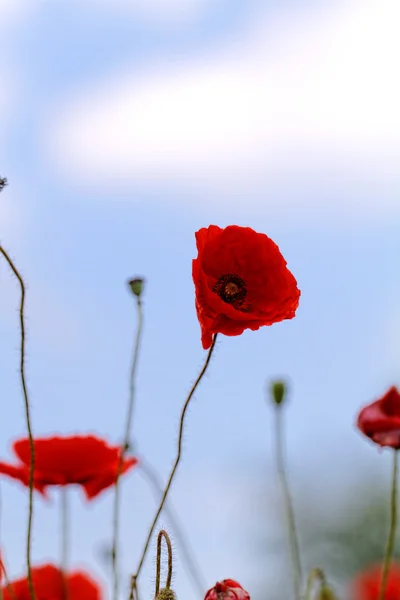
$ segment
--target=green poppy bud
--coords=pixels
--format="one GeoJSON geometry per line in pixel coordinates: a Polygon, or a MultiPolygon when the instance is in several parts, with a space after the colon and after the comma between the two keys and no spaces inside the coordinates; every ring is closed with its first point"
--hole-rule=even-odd
{"type": "Polygon", "coordinates": [[[271,390],[272,398],[274,402],[278,406],[282,404],[285,399],[286,393],[287,391],[285,383],[282,381],[276,381],[271,383],[271,390]]]}
{"type": "Polygon", "coordinates": [[[128,282],[128,286],[129,285],[132,292],[135,296],[140,297],[142,293],[144,284],[144,279],[142,278],[134,278],[128,282]]]}

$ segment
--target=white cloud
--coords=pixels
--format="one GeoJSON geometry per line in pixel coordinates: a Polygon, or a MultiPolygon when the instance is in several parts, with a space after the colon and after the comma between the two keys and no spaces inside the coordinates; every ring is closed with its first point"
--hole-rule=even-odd
{"type": "MultiPolygon", "coordinates": [[[[400,82],[396,74],[398,70],[400,4],[395,0],[354,0],[328,9],[281,14],[279,18],[257,21],[241,40],[232,41],[230,47],[201,58],[159,65],[143,76],[130,72],[119,72],[69,101],[45,128],[50,137],[46,142],[52,156],[66,172],[81,181],[100,186],[118,181],[150,183],[184,183],[197,187],[209,184],[230,190],[244,188],[286,175],[313,176],[326,167],[368,178],[372,176],[387,184],[398,180],[398,158],[400,151],[400,82]]],[[[391,208],[399,205],[397,199],[386,201],[391,208]]]]}

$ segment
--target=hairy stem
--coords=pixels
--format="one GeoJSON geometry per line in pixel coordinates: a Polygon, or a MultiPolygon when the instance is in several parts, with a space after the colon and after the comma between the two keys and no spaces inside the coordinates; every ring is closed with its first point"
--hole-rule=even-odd
{"type": "Polygon", "coordinates": [[[167,578],[165,587],[169,589],[171,584],[172,578],[173,562],[173,558],[172,547],[170,539],[167,532],[163,529],[159,531],[157,542],[156,572],[155,598],[157,598],[160,588],[161,561],[162,543],[162,539],[164,538],[167,545],[168,555],[168,567],[167,578]]]}
{"type": "Polygon", "coordinates": [[[131,579],[130,600],[134,597],[134,593],[137,583],[136,583],[142,568],[144,561],[151,539],[154,530],[165,503],[175,475],[181,459],[182,451],[183,432],[186,413],[191,400],[198,386],[206,372],[210,362],[217,339],[217,334],[215,334],[213,338],[212,344],[208,352],[206,360],[200,373],[192,387],[184,404],[181,412],[179,428],[177,454],[167,483],[165,488],[158,508],[151,524],[148,534],[139,562],[136,572],[131,579]]]}
{"type": "MultiPolygon", "coordinates": [[[[164,509],[166,515],[171,525],[181,551],[183,560],[186,562],[188,572],[192,580],[198,596],[201,597],[206,589],[206,582],[198,564],[194,557],[194,553],[189,540],[177,515],[170,504],[166,503],[164,509]]],[[[150,482],[154,489],[158,501],[162,496],[163,490],[157,472],[152,466],[144,457],[140,457],[138,471],[150,482]]]]}
{"type": "Polygon", "coordinates": [[[119,521],[120,515],[120,478],[126,451],[129,447],[130,435],[132,424],[133,413],[135,393],[135,377],[137,368],[143,325],[143,315],[141,298],[136,296],[137,302],[137,308],[138,322],[130,373],[129,393],[128,408],[126,416],[124,440],[122,450],[120,455],[115,486],[113,513],[113,536],[112,553],[113,575],[113,599],[118,600],[119,588],[118,557],[119,521]]]}
{"type": "Polygon", "coordinates": [[[392,484],[390,499],[390,523],[389,532],[383,564],[382,576],[379,594],[379,600],[384,600],[387,585],[390,566],[394,548],[397,522],[397,502],[398,482],[397,484],[398,476],[398,452],[396,449],[393,453],[393,461],[392,484]]]}
{"type": "Polygon", "coordinates": [[[275,433],[276,439],[276,465],[282,492],[288,530],[288,536],[290,549],[292,569],[292,574],[294,594],[296,600],[301,600],[302,588],[302,572],[300,555],[293,504],[286,472],[284,456],[284,439],[282,405],[275,407],[276,421],[276,429],[275,433]]]}
{"type": "Polygon", "coordinates": [[[30,449],[29,489],[29,505],[27,535],[26,552],[26,556],[29,588],[31,600],[35,600],[35,594],[32,577],[31,556],[32,529],[33,521],[33,490],[35,459],[35,451],[31,423],[29,398],[28,393],[25,374],[25,285],[23,279],[13,262],[3,247],[0,244],[0,252],[4,257],[17,280],[21,289],[19,314],[20,320],[20,337],[21,341],[20,350],[20,375],[23,391],[26,421],[28,433],[30,449]]]}

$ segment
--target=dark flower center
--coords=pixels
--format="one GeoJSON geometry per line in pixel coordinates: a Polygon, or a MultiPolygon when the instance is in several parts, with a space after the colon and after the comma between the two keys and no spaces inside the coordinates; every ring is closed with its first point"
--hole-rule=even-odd
{"type": "Polygon", "coordinates": [[[246,298],[247,292],[245,281],[235,274],[225,274],[219,278],[213,288],[213,292],[217,293],[223,301],[231,305],[235,308],[240,308],[246,298]]]}

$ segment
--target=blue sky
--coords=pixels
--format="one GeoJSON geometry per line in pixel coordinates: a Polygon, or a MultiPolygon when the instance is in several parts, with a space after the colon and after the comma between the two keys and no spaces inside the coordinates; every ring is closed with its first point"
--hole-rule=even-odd
{"type": "MultiPolygon", "coordinates": [[[[400,381],[398,340],[400,332],[398,257],[400,216],[398,158],[400,127],[397,111],[400,89],[390,70],[399,44],[393,28],[398,12],[397,2],[337,2],[273,3],[201,0],[136,2],[81,1],[0,2],[0,13],[9,25],[2,31],[0,69],[5,84],[0,92],[0,174],[10,179],[0,204],[1,238],[28,281],[28,371],[35,434],[94,431],[116,442],[122,437],[135,314],[125,281],[137,273],[147,277],[144,305],[145,325],[134,428],[141,450],[165,478],[174,457],[179,410],[204,358],[194,307],[191,261],[195,254],[194,231],[211,223],[245,225],[266,233],[278,243],[303,293],[296,319],[235,338],[220,338],[212,365],[188,413],[183,462],[170,498],[186,527],[208,584],[229,576],[252,588],[251,541],[243,543],[243,528],[263,472],[273,491],[272,416],[263,399],[264,381],[285,374],[292,381],[292,398],[288,415],[288,452],[294,481],[346,486],[365,469],[387,468],[387,461],[353,431],[356,409],[400,381]]],[[[17,289],[4,264],[0,264],[1,386],[4,413],[0,423],[1,457],[9,457],[10,440],[25,433],[18,369],[17,289]]],[[[110,537],[112,494],[108,492],[91,506],[83,506],[75,489],[70,492],[73,509],[71,565],[84,564],[106,582],[97,547],[110,537]]],[[[146,483],[133,471],[124,483],[124,572],[132,571],[155,507],[146,483]]],[[[22,573],[27,495],[17,484],[1,481],[1,541],[13,576],[22,573]]],[[[37,499],[34,542],[35,562],[59,557],[57,500],[49,506],[37,499]]],[[[177,548],[176,591],[181,597],[196,598],[177,548]]],[[[144,596],[153,593],[153,551],[142,577],[144,596]]],[[[268,530],[272,517],[266,513],[262,525],[268,530]]]]}

